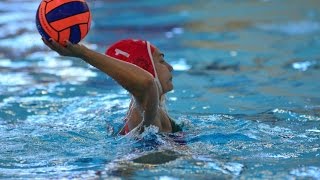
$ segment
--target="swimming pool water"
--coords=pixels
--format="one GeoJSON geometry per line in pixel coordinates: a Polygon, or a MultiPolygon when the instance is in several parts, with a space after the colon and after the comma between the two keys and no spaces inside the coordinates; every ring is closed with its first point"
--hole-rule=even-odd
{"type": "Polygon", "coordinates": [[[128,93],[121,89],[112,79],[78,59],[59,56],[43,45],[34,23],[34,17],[38,2],[27,0],[5,0],[0,2],[0,178],[7,179],[61,178],[106,179],[110,178],[139,179],[320,179],[320,83],[317,78],[320,77],[320,3],[316,0],[288,0],[278,1],[270,0],[234,1],[222,0],[180,1],[176,0],[148,1],[116,1],[88,0],[93,16],[93,22],[91,30],[83,43],[95,50],[103,52],[108,45],[122,38],[140,38],[149,40],[163,51],[168,62],[173,65],[175,90],[168,94],[167,104],[170,114],[183,128],[183,132],[172,135],[157,133],[157,129],[151,128],[138,137],[125,137],[116,135],[122,124],[130,99],[128,93]]]}

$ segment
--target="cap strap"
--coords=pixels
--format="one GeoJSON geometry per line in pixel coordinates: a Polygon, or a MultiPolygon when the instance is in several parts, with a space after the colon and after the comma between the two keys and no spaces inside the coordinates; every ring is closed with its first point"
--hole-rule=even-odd
{"type": "Polygon", "coordinates": [[[155,75],[155,79],[157,86],[158,84],[159,92],[160,97],[162,94],[163,93],[161,84],[158,78],[157,72],[155,67],[153,58],[151,48],[150,42],[148,40],[147,43],[147,48],[150,59],[154,70],[155,75]]]}

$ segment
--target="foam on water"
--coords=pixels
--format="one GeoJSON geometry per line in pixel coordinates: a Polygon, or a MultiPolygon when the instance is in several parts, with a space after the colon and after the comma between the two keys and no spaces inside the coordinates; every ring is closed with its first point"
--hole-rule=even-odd
{"type": "Polygon", "coordinates": [[[301,178],[310,178],[319,179],[320,177],[320,168],[318,167],[310,166],[308,167],[304,167],[292,170],[291,172],[290,170],[290,174],[296,177],[301,178]]]}

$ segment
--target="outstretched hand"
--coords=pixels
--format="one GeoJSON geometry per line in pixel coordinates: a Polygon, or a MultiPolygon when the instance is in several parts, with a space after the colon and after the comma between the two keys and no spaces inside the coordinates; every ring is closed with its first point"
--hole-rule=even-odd
{"type": "Polygon", "coordinates": [[[51,39],[48,41],[43,38],[42,39],[43,41],[48,47],[54,51],[56,51],[59,55],[63,56],[76,57],[80,58],[83,56],[84,52],[87,48],[83,45],[76,44],[72,44],[70,41],[66,40],[66,45],[65,47],[56,42],[55,40],[51,39]]]}

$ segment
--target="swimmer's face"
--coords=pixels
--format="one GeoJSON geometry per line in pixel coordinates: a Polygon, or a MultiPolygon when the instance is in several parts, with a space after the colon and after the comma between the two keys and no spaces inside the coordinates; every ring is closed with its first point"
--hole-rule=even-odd
{"type": "Polygon", "coordinates": [[[164,55],[161,51],[156,48],[153,54],[153,56],[154,64],[156,69],[159,80],[162,86],[163,92],[164,93],[171,91],[173,89],[172,76],[173,67],[165,61],[164,56],[164,55]]]}

